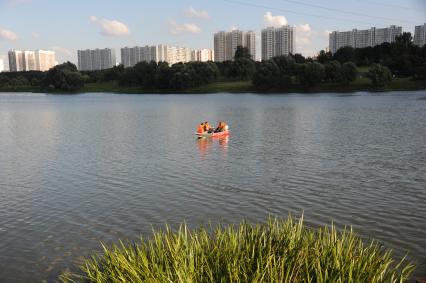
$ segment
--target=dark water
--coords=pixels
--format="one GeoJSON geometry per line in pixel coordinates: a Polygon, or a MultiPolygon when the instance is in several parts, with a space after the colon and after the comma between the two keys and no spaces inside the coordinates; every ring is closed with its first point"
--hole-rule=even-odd
{"type": "Polygon", "coordinates": [[[174,224],[185,221],[193,227],[201,223],[216,222],[231,223],[246,219],[252,222],[264,221],[269,214],[286,217],[289,212],[299,216],[303,211],[309,226],[330,224],[333,219],[338,225],[350,224],[365,238],[374,238],[391,248],[400,256],[408,252],[411,260],[418,264],[417,275],[426,275],[426,109],[426,91],[375,95],[361,93],[351,96],[327,95],[297,95],[275,96],[218,94],[214,95],[119,95],[98,94],[71,96],[52,96],[28,94],[0,94],[0,282],[15,282],[54,281],[61,272],[81,258],[99,249],[101,241],[109,243],[120,238],[133,239],[150,233],[151,225],[174,224]],[[196,140],[194,136],[195,127],[202,120],[214,121],[227,120],[233,133],[228,139],[196,140]]]}

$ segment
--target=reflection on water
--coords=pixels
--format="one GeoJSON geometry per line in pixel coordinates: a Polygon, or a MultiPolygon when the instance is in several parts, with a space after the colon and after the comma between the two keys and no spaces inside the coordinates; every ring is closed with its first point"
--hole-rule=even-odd
{"type": "Polygon", "coordinates": [[[225,158],[227,157],[227,153],[229,140],[229,135],[224,137],[200,138],[196,139],[200,156],[200,157],[203,161],[207,155],[210,154],[220,154],[225,158]]]}
{"type": "Polygon", "coordinates": [[[377,95],[361,93],[348,97],[333,95],[235,95],[225,94],[203,95],[94,95],[62,96],[0,93],[0,281],[9,282],[55,281],[59,273],[85,256],[100,250],[100,240],[109,243],[120,239],[133,239],[150,234],[152,228],[168,223],[172,225],[185,221],[192,227],[210,222],[236,223],[243,219],[252,222],[264,221],[270,214],[286,217],[289,212],[298,215],[303,211],[308,224],[312,226],[329,224],[332,220],[339,226],[350,224],[365,238],[375,238],[401,256],[408,252],[418,266],[417,274],[426,276],[426,147],[426,110],[425,91],[377,95]],[[193,126],[202,120],[215,121],[226,120],[231,126],[232,133],[229,137],[196,139],[193,126]]]}

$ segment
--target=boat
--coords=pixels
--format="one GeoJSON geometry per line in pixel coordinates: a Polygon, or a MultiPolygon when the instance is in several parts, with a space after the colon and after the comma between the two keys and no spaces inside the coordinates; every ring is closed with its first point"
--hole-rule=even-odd
{"type": "Polygon", "coordinates": [[[196,135],[200,138],[208,138],[221,137],[228,136],[230,133],[230,131],[228,130],[220,132],[215,132],[207,133],[209,132],[200,133],[196,133],[196,135]]]}

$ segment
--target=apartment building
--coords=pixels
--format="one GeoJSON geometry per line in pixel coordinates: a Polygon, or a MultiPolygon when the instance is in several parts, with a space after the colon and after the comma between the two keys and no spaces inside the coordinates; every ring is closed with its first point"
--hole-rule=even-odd
{"type": "Polygon", "coordinates": [[[214,34],[214,58],[216,62],[221,62],[229,60],[233,60],[236,51],[238,46],[242,46],[248,48],[250,54],[252,59],[255,60],[256,52],[256,37],[255,32],[251,31],[246,32],[238,30],[234,30],[229,32],[220,31],[214,34]]]}
{"type": "Polygon", "coordinates": [[[413,41],[415,45],[422,47],[426,44],[426,22],[425,24],[417,26],[415,26],[414,35],[413,41]]]}
{"type": "Polygon", "coordinates": [[[193,50],[192,53],[191,57],[191,61],[206,62],[210,61],[214,61],[215,56],[214,55],[214,50],[208,49],[202,49],[198,50],[193,50]]]}
{"type": "Polygon", "coordinates": [[[9,64],[9,69],[11,72],[28,71],[46,71],[55,66],[55,51],[39,50],[34,51],[22,50],[11,50],[8,52],[9,64]]]}
{"type": "Polygon", "coordinates": [[[281,27],[268,27],[262,30],[261,35],[261,48],[262,60],[268,60],[272,58],[277,56],[288,55],[294,53],[295,46],[294,41],[295,31],[295,27],[286,25],[281,27]]]}
{"type": "Polygon", "coordinates": [[[91,71],[108,69],[114,67],[116,64],[115,50],[110,48],[105,48],[103,49],[93,49],[79,50],[77,51],[78,61],[78,69],[81,71],[91,71]]]}
{"type": "Polygon", "coordinates": [[[355,48],[359,48],[372,47],[386,42],[390,43],[395,41],[396,37],[402,34],[402,27],[398,27],[394,25],[386,28],[379,28],[373,27],[367,30],[360,30],[354,29],[351,31],[340,32],[338,31],[333,31],[329,36],[329,49],[333,54],[339,49],[343,47],[349,46],[355,48]]]}
{"type": "Polygon", "coordinates": [[[213,51],[208,49],[194,50],[190,48],[165,45],[159,44],[161,45],[138,47],[139,46],[131,47],[127,47],[121,48],[121,62],[125,67],[129,67],[133,66],[139,62],[145,61],[146,62],[154,61],[158,63],[159,62],[167,62],[171,65],[178,63],[186,63],[192,61],[205,61],[214,60],[213,51]]]}

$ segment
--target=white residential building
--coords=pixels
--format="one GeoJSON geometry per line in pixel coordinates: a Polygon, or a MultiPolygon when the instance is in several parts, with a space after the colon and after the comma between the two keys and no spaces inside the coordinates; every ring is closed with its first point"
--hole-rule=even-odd
{"type": "Polygon", "coordinates": [[[56,63],[55,58],[55,51],[38,50],[34,51],[23,50],[12,50],[8,52],[9,64],[9,69],[11,72],[28,71],[46,71],[53,67],[56,63]]]}
{"type": "Polygon", "coordinates": [[[238,46],[242,46],[248,48],[250,54],[252,59],[255,60],[256,52],[256,37],[255,32],[251,31],[246,32],[238,30],[234,30],[229,32],[220,31],[214,34],[214,58],[216,62],[221,62],[229,60],[233,60],[238,46]]]}
{"type": "Polygon", "coordinates": [[[422,47],[426,44],[426,23],[424,24],[419,26],[415,26],[414,37],[414,39],[413,40],[415,45],[422,47]]]}
{"type": "Polygon", "coordinates": [[[402,34],[402,27],[398,27],[393,25],[387,28],[379,28],[373,27],[367,30],[360,30],[354,29],[351,31],[341,32],[337,31],[333,31],[329,36],[329,49],[331,53],[335,53],[339,49],[347,46],[355,48],[359,48],[372,47],[386,42],[390,43],[395,41],[396,37],[402,34]]]}
{"type": "Polygon", "coordinates": [[[262,60],[268,60],[272,58],[277,56],[288,55],[294,53],[295,46],[294,43],[295,27],[286,25],[281,27],[269,27],[262,30],[261,34],[262,60]]]}
{"type": "Polygon", "coordinates": [[[113,68],[116,64],[115,50],[110,48],[106,48],[102,49],[97,49],[89,50],[91,49],[83,50],[77,50],[78,60],[78,69],[81,71],[89,71],[102,70],[106,69],[113,68]]]}
{"type": "Polygon", "coordinates": [[[0,72],[4,72],[5,70],[4,63],[4,59],[0,58],[0,72]]]}
{"type": "MultiPolygon", "coordinates": [[[[125,47],[121,49],[121,62],[125,67],[129,67],[133,66],[139,62],[145,61],[146,62],[154,61],[158,63],[159,62],[166,62],[172,65],[178,63],[186,63],[192,61],[199,61],[197,55],[198,50],[194,50],[186,47],[180,47],[165,45],[160,44],[156,46],[149,46],[139,47],[137,46],[129,48],[130,47],[125,47]]],[[[212,60],[213,55],[208,52],[212,50],[204,49],[200,51],[204,54],[199,56],[206,60],[204,61],[212,60]]]]}
{"type": "Polygon", "coordinates": [[[54,51],[44,50],[38,50],[35,52],[36,60],[36,69],[40,71],[47,71],[53,67],[57,64],[55,57],[55,53],[54,51]]]}
{"type": "Polygon", "coordinates": [[[199,50],[195,50],[195,58],[192,60],[195,61],[203,62],[214,61],[215,59],[214,50],[210,49],[203,49],[199,50]]]}

